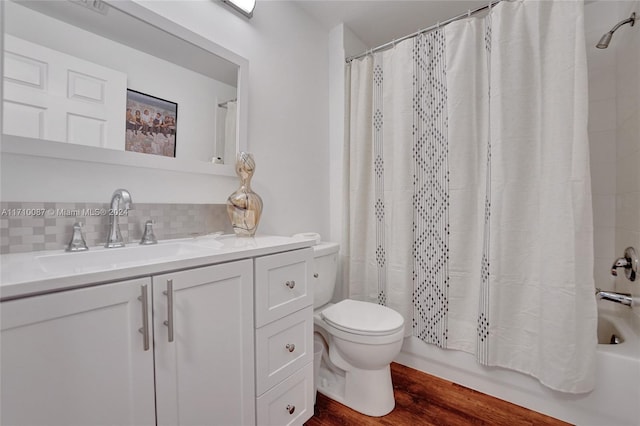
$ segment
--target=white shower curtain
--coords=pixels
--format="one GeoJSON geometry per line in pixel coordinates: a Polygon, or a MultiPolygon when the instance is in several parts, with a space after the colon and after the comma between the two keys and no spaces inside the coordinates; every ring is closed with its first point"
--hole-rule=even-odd
{"type": "Polygon", "coordinates": [[[513,369],[533,376],[552,389],[575,393],[590,391],[594,384],[596,310],[592,274],[593,244],[588,150],[586,60],[581,2],[520,1],[502,2],[485,18],[466,19],[401,43],[389,50],[350,64],[349,173],[349,230],[346,243],[349,296],[385,304],[399,310],[413,327],[411,333],[428,343],[473,353],[481,364],[513,369]]]}

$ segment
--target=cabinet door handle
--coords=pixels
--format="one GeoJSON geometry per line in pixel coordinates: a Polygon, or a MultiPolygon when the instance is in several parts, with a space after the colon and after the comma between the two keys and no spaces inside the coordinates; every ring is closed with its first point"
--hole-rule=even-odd
{"type": "Polygon", "coordinates": [[[292,281],[286,281],[285,285],[289,288],[292,289],[296,286],[294,285],[296,285],[295,280],[290,280],[292,281]]]}
{"type": "Polygon", "coordinates": [[[173,301],[173,280],[167,280],[167,290],[162,293],[167,296],[167,320],[164,321],[163,324],[168,327],[168,342],[174,342],[174,328],[173,301]]]}
{"type": "Polygon", "coordinates": [[[287,405],[285,409],[287,410],[290,415],[292,415],[294,413],[295,409],[295,405],[289,405],[291,404],[287,405]]]}
{"type": "Polygon", "coordinates": [[[288,343],[285,347],[289,352],[293,352],[295,349],[295,344],[291,343],[289,345],[288,343]]]}
{"type": "Polygon", "coordinates": [[[148,307],[148,287],[146,284],[141,286],[141,296],[138,297],[142,304],[142,327],[138,330],[143,336],[143,347],[144,351],[149,351],[149,339],[150,341],[148,314],[149,314],[148,307]]]}

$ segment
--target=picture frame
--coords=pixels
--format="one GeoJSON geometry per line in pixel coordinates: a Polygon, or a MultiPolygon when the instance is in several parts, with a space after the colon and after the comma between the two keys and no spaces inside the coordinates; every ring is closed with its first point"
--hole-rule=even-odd
{"type": "Polygon", "coordinates": [[[135,152],[172,157],[176,156],[178,104],[170,101],[137,91],[131,89],[127,89],[125,144],[125,150],[135,152]]]}

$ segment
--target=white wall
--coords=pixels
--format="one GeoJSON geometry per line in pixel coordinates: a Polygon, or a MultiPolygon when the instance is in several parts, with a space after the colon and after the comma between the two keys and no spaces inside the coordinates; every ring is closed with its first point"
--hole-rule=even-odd
{"type": "Polygon", "coordinates": [[[313,230],[326,234],[328,230],[328,164],[329,158],[328,135],[328,34],[311,18],[291,2],[258,1],[253,18],[249,20],[234,13],[221,2],[205,1],[138,1],[144,6],[216,42],[249,60],[249,117],[248,150],[254,154],[257,165],[252,188],[262,196],[265,208],[260,227],[261,232],[285,234],[313,230]]]}
{"type": "MultiPolygon", "coordinates": [[[[252,188],[263,197],[264,209],[259,232],[285,235],[297,232],[314,230],[328,235],[329,224],[328,64],[328,33],[291,2],[258,2],[253,19],[248,20],[236,14],[221,2],[172,0],[160,2],[139,2],[148,8],[170,19],[248,59],[249,63],[249,113],[248,150],[255,155],[257,166],[252,188]]],[[[33,163],[29,158],[16,159],[15,155],[4,155],[2,159],[2,199],[6,193],[12,197],[5,200],[72,201],[100,202],[108,199],[117,185],[131,189],[135,202],[161,202],[224,203],[228,195],[237,188],[237,179],[221,177],[134,169],[95,164],[91,165],[44,159],[33,163]],[[15,160],[20,160],[20,167],[4,168],[15,160]]]]}
{"type": "Polygon", "coordinates": [[[344,182],[343,171],[345,127],[345,66],[344,35],[345,27],[343,23],[332,29],[329,34],[329,102],[330,106],[329,121],[330,149],[329,173],[330,183],[329,203],[330,207],[330,233],[325,239],[336,242],[341,242],[341,238],[344,213],[343,192],[344,182]]]}

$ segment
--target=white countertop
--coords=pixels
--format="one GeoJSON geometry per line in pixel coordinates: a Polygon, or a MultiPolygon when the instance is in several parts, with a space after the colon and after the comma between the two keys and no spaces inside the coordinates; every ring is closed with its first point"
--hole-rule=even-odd
{"type": "Polygon", "coordinates": [[[264,235],[258,235],[251,238],[232,235],[211,236],[161,241],[155,246],[140,246],[132,242],[123,248],[114,248],[92,247],[86,252],[67,253],[63,250],[34,252],[0,255],[0,300],[4,300],[84,286],[164,273],[169,271],[226,262],[309,247],[315,244],[314,240],[264,235]]]}

